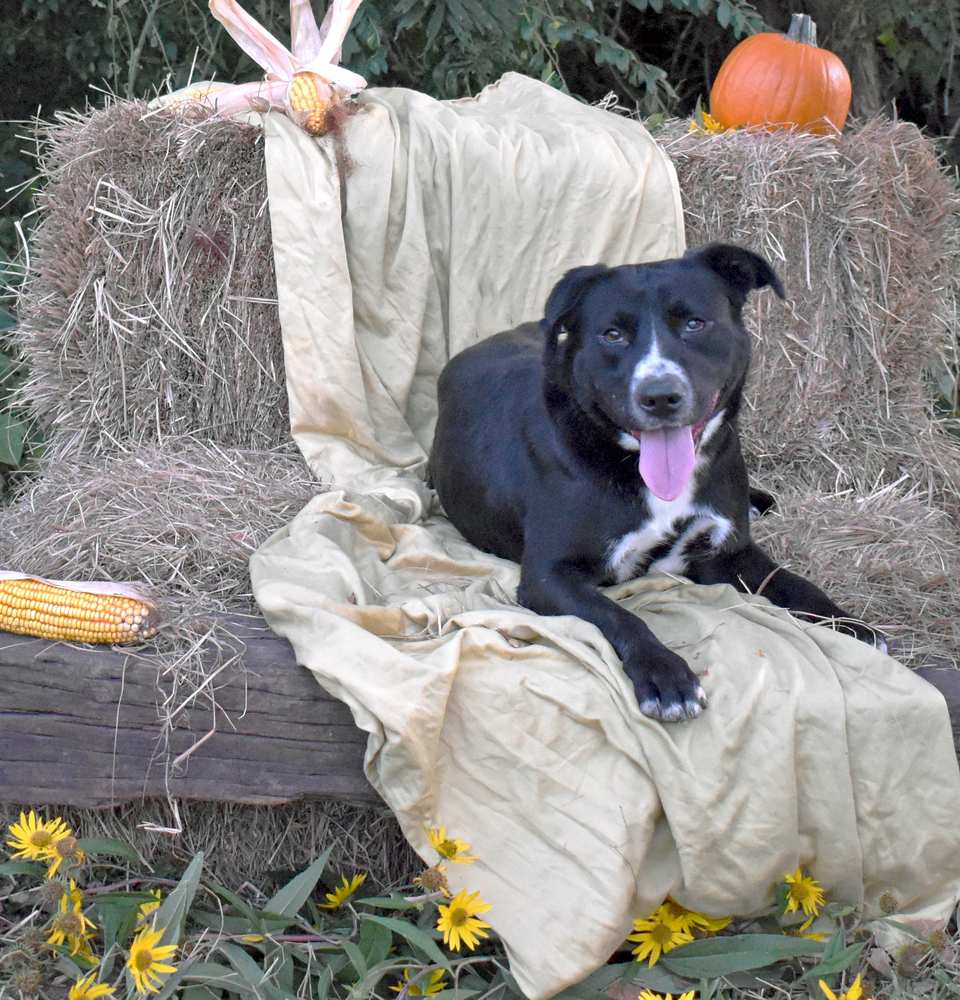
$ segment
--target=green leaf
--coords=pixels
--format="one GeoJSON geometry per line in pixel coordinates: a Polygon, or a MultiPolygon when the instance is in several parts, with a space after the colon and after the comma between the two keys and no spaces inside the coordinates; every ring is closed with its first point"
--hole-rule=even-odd
{"type": "Polygon", "coordinates": [[[178,944],[182,926],[200,882],[203,858],[203,853],[199,851],[185,871],[178,884],[170,893],[153,915],[153,926],[157,929],[163,928],[164,932],[158,944],[161,946],[171,944],[178,944]]]}
{"type": "Polygon", "coordinates": [[[259,996],[261,988],[266,978],[264,970],[249,954],[237,945],[225,942],[218,945],[217,949],[224,955],[239,975],[259,996]]]}
{"type": "Polygon", "coordinates": [[[390,951],[392,943],[392,932],[381,924],[371,921],[366,921],[362,926],[359,942],[359,946],[366,960],[368,967],[375,966],[386,959],[390,951]]]}
{"type": "Polygon", "coordinates": [[[683,984],[665,970],[660,963],[653,967],[642,966],[634,963],[634,970],[629,981],[632,986],[637,986],[664,993],[670,993],[683,992],[684,988],[683,984]]]}
{"type": "Polygon", "coordinates": [[[10,861],[8,862],[0,863],[0,875],[26,875],[31,876],[39,882],[44,878],[46,870],[46,866],[35,863],[24,861],[10,861]]]}
{"type": "Polygon", "coordinates": [[[103,961],[103,976],[109,976],[112,970],[112,963],[107,957],[115,946],[118,940],[126,940],[130,936],[135,925],[137,913],[145,898],[154,899],[146,893],[129,894],[125,892],[94,897],[93,903],[93,921],[99,929],[102,936],[105,955],[103,961]]]}
{"type": "Polygon", "coordinates": [[[88,855],[105,855],[122,858],[136,864],[140,864],[141,860],[136,850],[129,845],[110,838],[102,837],[98,838],[88,837],[78,839],[77,846],[88,855]]]}
{"type": "Polygon", "coordinates": [[[319,881],[333,848],[332,844],[315,862],[289,882],[265,903],[263,910],[268,913],[286,917],[295,917],[319,881]]]}
{"type": "Polygon", "coordinates": [[[398,934],[420,950],[435,964],[445,969],[452,974],[451,966],[433,939],[429,934],[406,921],[372,914],[361,914],[362,919],[379,923],[398,934]]]}
{"type": "Polygon", "coordinates": [[[185,987],[181,994],[180,1000],[219,1000],[219,994],[204,986],[185,987]]]}
{"type": "Polygon", "coordinates": [[[400,910],[422,909],[424,904],[421,902],[407,900],[397,894],[393,894],[389,897],[385,897],[365,898],[354,900],[354,905],[364,904],[380,908],[400,910]]]}
{"type": "Polygon", "coordinates": [[[0,463],[12,466],[18,466],[22,458],[26,427],[26,423],[9,411],[0,411],[0,463]]]}
{"type": "Polygon", "coordinates": [[[235,969],[219,963],[207,962],[198,962],[190,967],[185,974],[184,979],[188,982],[211,986],[222,984],[224,988],[229,989],[231,985],[236,985],[239,975],[235,969]]]}
{"type": "Polygon", "coordinates": [[[714,979],[734,972],[760,968],[788,958],[823,954],[825,947],[822,942],[782,935],[746,934],[706,939],[683,945],[662,956],[660,962],[673,973],[693,979],[714,979]]]}
{"type": "Polygon", "coordinates": [[[327,1000],[329,995],[333,980],[333,973],[330,967],[326,965],[323,969],[318,979],[316,995],[316,1000],[327,1000]]]}
{"type": "Polygon", "coordinates": [[[699,1000],[712,1000],[719,995],[721,983],[721,979],[715,979],[709,980],[705,979],[701,979],[700,983],[699,994],[698,993],[699,1000]]]}
{"type": "MultiPolygon", "coordinates": [[[[262,918],[262,914],[252,908],[249,903],[241,897],[217,883],[209,883],[210,888],[239,911],[242,916],[234,919],[241,919],[246,921],[248,928],[259,928],[262,918]]],[[[226,921],[232,919],[228,917],[223,920],[226,927],[226,921]]]]}
{"type": "Polygon", "coordinates": [[[848,968],[859,959],[860,955],[865,947],[865,943],[857,943],[847,947],[828,959],[804,973],[800,978],[814,980],[842,972],[848,968]]]}
{"type": "Polygon", "coordinates": [[[347,939],[341,940],[341,946],[349,959],[354,968],[358,979],[362,979],[367,973],[367,963],[363,954],[359,947],[354,943],[347,939]]]}

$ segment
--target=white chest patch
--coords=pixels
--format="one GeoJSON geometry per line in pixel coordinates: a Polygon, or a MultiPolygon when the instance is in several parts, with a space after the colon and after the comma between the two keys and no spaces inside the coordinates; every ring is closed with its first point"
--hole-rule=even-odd
{"type": "Polygon", "coordinates": [[[719,547],[732,529],[731,522],[705,505],[681,504],[682,497],[667,503],[651,496],[656,509],[650,519],[638,529],[619,538],[611,545],[606,566],[617,582],[631,579],[643,573],[660,571],[682,575],[687,570],[690,545],[703,539],[711,548],[719,547]]]}
{"type": "MultiPolygon", "coordinates": [[[[612,541],[608,549],[606,567],[618,583],[645,573],[658,571],[681,574],[687,569],[691,547],[704,542],[712,548],[718,548],[733,529],[732,522],[704,504],[692,502],[700,462],[699,455],[697,465],[682,493],[672,501],[662,500],[646,489],[645,498],[651,516],[639,528],[612,541]]],[[[699,442],[701,447],[715,433],[723,417],[722,412],[715,415],[706,426],[699,442]]]]}

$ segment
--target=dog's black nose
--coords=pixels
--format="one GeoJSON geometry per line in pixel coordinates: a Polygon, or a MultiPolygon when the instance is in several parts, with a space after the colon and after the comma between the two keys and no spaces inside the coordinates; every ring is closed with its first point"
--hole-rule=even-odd
{"type": "Polygon", "coordinates": [[[634,388],[634,400],[637,407],[646,414],[657,419],[667,419],[675,415],[682,407],[686,398],[686,387],[680,379],[670,376],[661,376],[644,380],[634,388]]]}

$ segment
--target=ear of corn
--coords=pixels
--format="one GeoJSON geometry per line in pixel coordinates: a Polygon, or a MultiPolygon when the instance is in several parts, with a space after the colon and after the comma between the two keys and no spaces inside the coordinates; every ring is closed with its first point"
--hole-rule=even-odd
{"type": "Polygon", "coordinates": [[[156,632],[157,618],[155,610],[138,598],[116,594],[87,592],[58,586],[32,578],[0,579],[0,629],[49,639],[118,644],[134,642],[148,638],[156,632]]]}
{"type": "Polygon", "coordinates": [[[297,123],[310,134],[316,136],[323,135],[327,130],[327,111],[333,101],[335,95],[331,88],[321,82],[318,87],[318,78],[312,72],[302,72],[294,75],[290,85],[289,96],[290,107],[297,113],[297,123]],[[320,86],[328,96],[324,97],[320,86]]]}

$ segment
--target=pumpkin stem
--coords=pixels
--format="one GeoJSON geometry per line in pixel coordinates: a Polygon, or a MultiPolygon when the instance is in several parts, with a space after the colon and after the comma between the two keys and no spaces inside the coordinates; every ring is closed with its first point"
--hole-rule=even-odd
{"type": "Polygon", "coordinates": [[[809,15],[794,13],[792,17],[791,24],[785,37],[788,40],[817,47],[816,32],[816,25],[809,15]]]}

